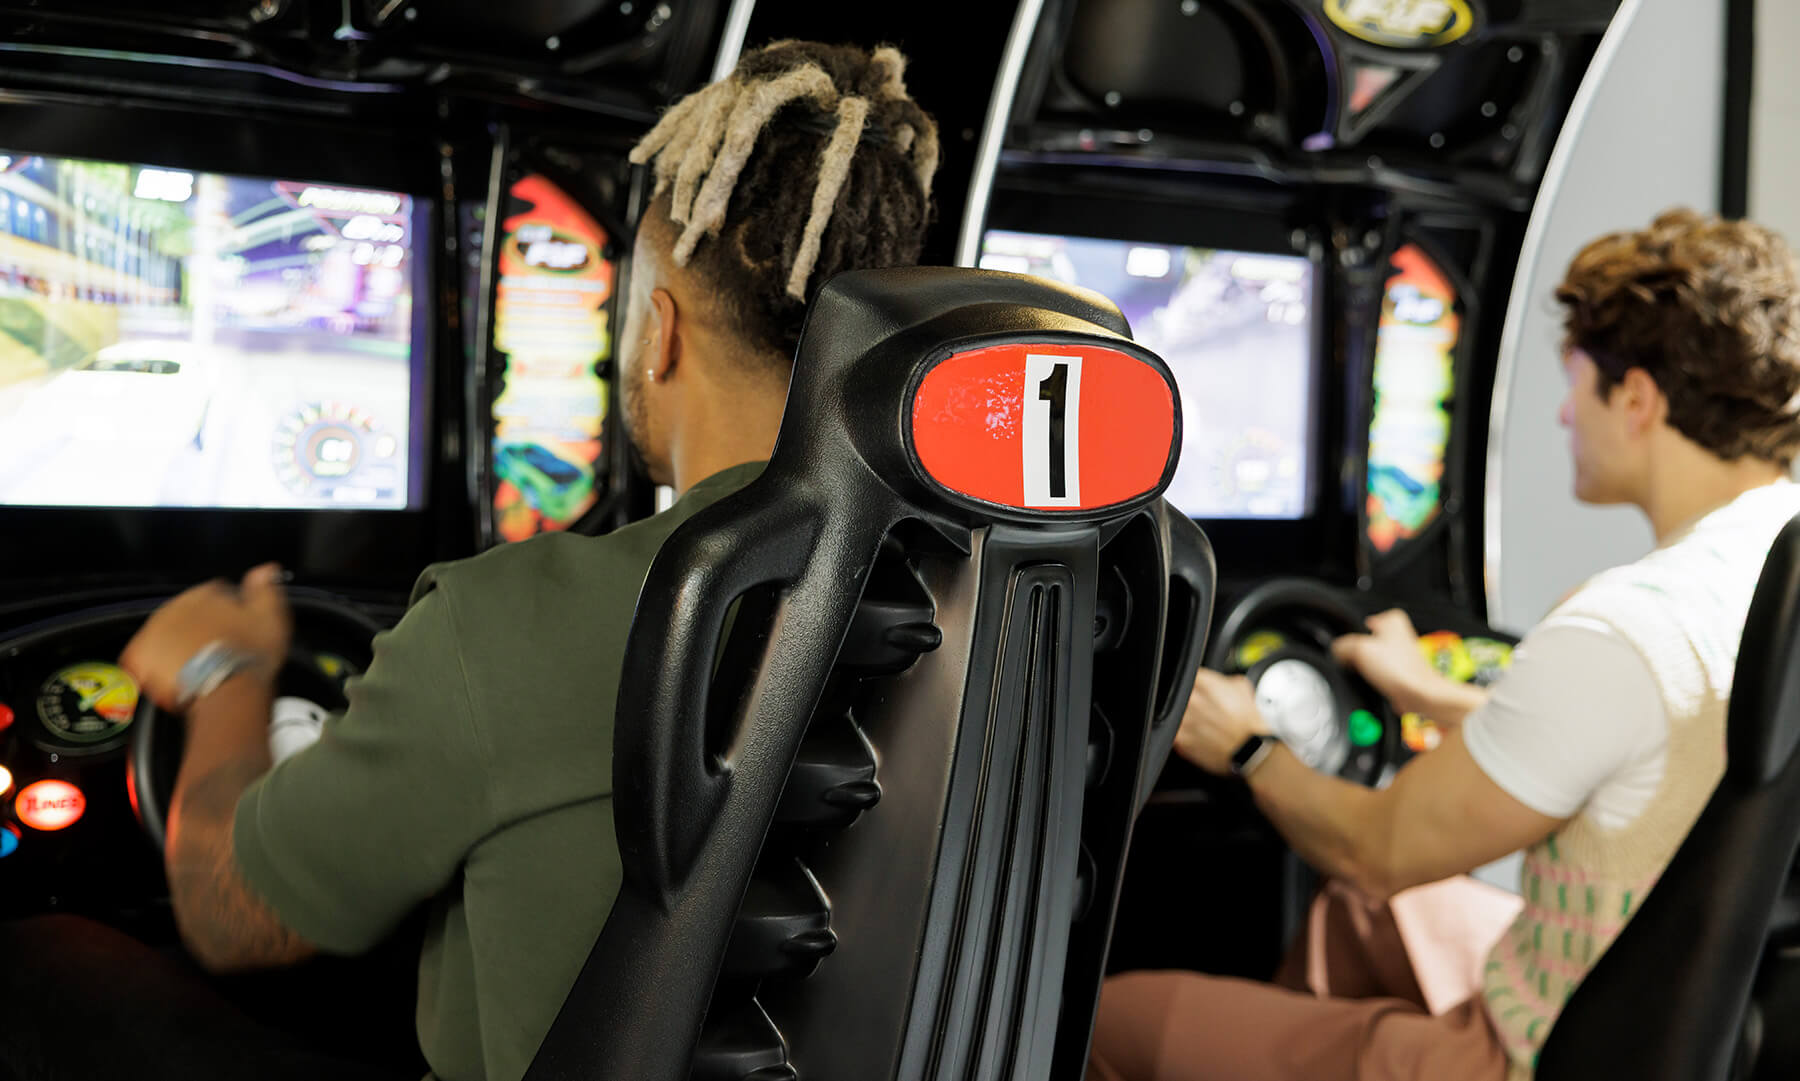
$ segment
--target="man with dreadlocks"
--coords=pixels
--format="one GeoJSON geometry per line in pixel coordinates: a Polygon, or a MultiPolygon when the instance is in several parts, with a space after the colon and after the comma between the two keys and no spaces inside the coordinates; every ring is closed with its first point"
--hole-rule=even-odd
{"type": "Polygon", "coordinates": [[[913,264],[919,255],[938,155],[936,125],[907,95],[902,79],[904,60],[894,48],[872,53],[780,42],[743,59],[734,76],[690,96],[673,108],[632,153],[634,163],[654,163],[655,193],[637,238],[621,355],[626,422],[651,477],[684,492],[703,477],[736,488],[754,469],[719,475],[726,466],[763,460],[773,446],[807,301],[827,278],[841,270],[913,264]]]}
{"type": "MultiPolygon", "coordinates": [[[[153,615],[120,660],[160,706],[187,714],[187,745],[169,817],[166,863],[177,924],[193,956],[214,972],[286,965],[315,954],[368,951],[420,905],[430,906],[416,1008],[418,1041],[432,1074],[447,1081],[512,1081],[523,1075],[606,917],[621,880],[610,804],[612,709],[635,599],[656,550],[684,519],[749,481],[773,449],[806,302],[837,272],[916,263],[921,249],[938,151],[935,123],[907,96],[900,53],[783,41],[745,56],[732,76],[679,102],[631,155],[654,168],[655,190],[636,239],[620,349],[628,432],[651,476],[682,493],[672,509],[603,538],[553,534],[424,571],[405,619],[376,640],[374,661],[317,743],[270,768],[266,732],[276,674],[287,652],[291,624],[276,567],[256,568],[236,587],[215,583],[184,592],[153,615]]],[[[172,1040],[190,1061],[212,1042],[213,1063],[255,1061],[258,1077],[363,1076],[321,1064],[239,1015],[154,955],[121,965],[102,928],[89,927],[69,958],[57,958],[93,1016],[93,994],[157,978],[160,990],[131,996],[130,1024],[104,1045],[46,1047],[16,1012],[0,1034],[0,1065],[56,1060],[60,1076],[82,1076],[70,1057],[96,1055],[90,1076],[122,1076],[121,1059],[168,1063],[172,1040]],[[198,1010],[223,1018],[199,1034],[186,1018],[198,1010]]],[[[0,933],[8,949],[47,940],[42,927],[0,933]]]]}

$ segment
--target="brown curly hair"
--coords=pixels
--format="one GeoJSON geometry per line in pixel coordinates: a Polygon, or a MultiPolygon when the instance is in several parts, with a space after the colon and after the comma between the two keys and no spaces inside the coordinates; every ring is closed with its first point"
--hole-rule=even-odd
{"type": "Polygon", "coordinates": [[[1594,359],[1603,401],[1631,367],[1643,368],[1669,400],[1669,424],[1693,442],[1728,462],[1751,456],[1789,467],[1800,449],[1800,271],[1787,244],[1776,232],[1746,221],[1729,221],[1679,208],[1662,214],[1647,229],[1614,233],[1591,242],[1575,258],[1554,296],[1564,307],[1565,345],[1581,349],[1594,359]]]}
{"type": "Polygon", "coordinates": [[[719,290],[714,299],[750,343],[765,344],[790,361],[798,344],[807,304],[826,279],[844,270],[916,265],[932,210],[930,186],[940,158],[936,123],[910,98],[904,83],[905,59],[898,51],[783,40],[743,55],[731,76],[679,101],[631,153],[632,162],[654,164],[655,195],[646,217],[674,226],[672,252],[676,265],[695,269],[719,290]]]}

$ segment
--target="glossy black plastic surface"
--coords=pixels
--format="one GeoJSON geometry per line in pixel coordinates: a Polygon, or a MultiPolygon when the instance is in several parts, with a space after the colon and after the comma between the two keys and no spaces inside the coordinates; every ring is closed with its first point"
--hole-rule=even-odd
{"type": "Polygon", "coordinates": [[[629,641],[615,737],[615,815],[626,880],[613,912],[528,1077],[673,1081],[687,1077],[1080,1078],[1124,854],[1144,783],[1167,753],[1211,616],[1213,563],[1203,535],[1151,494],[1105,512],[1047,513],[975,507],[928,486],[904,442],[911,387],[946,351],[1012,342],[1085,342],[1133,351],[1117,313],[1091,295],[1008,274],[942,269],[848,273],[824,288],[802,341],[781,440],[762,478],[693,518],[666,543],[647,579],[629,641]],[[1093,747],[1095,706],[1106,714],[1104,747],[1093,747]],[[1182,593],[1181,624],[1171,627],[1170,593],[1182,593]],[[1100,620],[1099,583],[1115,581],[1100,620]]]}

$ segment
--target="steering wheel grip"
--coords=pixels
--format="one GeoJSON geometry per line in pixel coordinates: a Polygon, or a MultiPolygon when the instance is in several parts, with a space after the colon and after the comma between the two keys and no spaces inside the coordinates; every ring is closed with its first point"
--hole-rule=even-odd
{"type": "Polygon", "coordinates": [[[155,720],[160,711],[147,694],[141,694],[134,715],[127,764],[127,788],[130,805],[146,834],[159,852],[164,851],[166,844],[166,804],[170,794],[161,793],[152,765],[154,742],[155,720]]]}
{"type": "Polygon", "coordinates": [[[1335,626],[1334,634],[1355,633],[1364,629],[1362,618],[1352,607],[1333,591],[1319,583],[1301,579],[1279,579],[1258,586],[1235,605],[1207,649],[1206,667],[1227,672],[1232,664],[1232,651],[1243,634],[1269,618],[1272,613],[1287,610],[1299,610],[1324,619],[1335,626]]]}
{"type": "MultiPolygon", "coordinates": [[[[167,715],[146,695],[140,695],[133,721],[127,762],[127,787],[130,803],[145,833],[158,851],[166,849],[167,816],[173,793],[172,784],[167,791],[158,774],[156,754],[158,739],[167,715]]],[[[291,683],[298,679],[307,684],[305,692],[329,699],[328,708],[339,709],[345,704],[341,692],[326,693],[331,680],[319,669],[317,659],[312,651],[294,645],[290,650],[277,683],[291,683]]]]}
{"type": "MultiPolygon", "coordinates": [[[[1278,579],[1264,583],[1245,595],[1233,608],[1207,648],[1207,667],[1220,671],[1233,671],[1236,667],[1233,652],[1246,634],[1279,619],[1283,615],[1303,614],[1311,625],[1310,641],[1298,641],[1286,652],[1291,655],[1296,649],[1309,655],[1308,662],[1321,670],[1345,709],[1381,700],[1360,675],[1330,657],[1330,641],[1321,639],[1365,630],[1363,616],[1341,593],[1319,582],[1305,579],[1278,579]]],[[[1360,766],[1352,773],[1339,774],[1368,785],[1383,766],[1378,761],[1372,772],[1360,766]]],[[[1381,757],[1387,762],[1393,762],[1392,737],[1385,737],[1381,757]]],[[[1344,769],[1349,771],[1359,760],[1354,750],[1344,769]]]]}

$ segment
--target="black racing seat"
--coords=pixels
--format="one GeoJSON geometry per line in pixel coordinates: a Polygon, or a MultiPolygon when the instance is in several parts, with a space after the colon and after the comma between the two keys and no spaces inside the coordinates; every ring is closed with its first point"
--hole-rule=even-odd
{"type": "Polygon", "coordinates": [[[616,719],[614,800],[625,885],[528,1076],[529,1081],[1077,1079],[1083,1070],[1131,824],[1167,754],[1203,649],[1215,584],[1211,551],[1198,529],[1161,499],[1182,437],[1176,389],[1163,362],[1131,341],[1124,318],[1100,296],[1021,276],[952,268],[845,273],[825,286],[808,319],[778,445],[762,477],[679,528],[650,569],[629,639],[616,719]]]}
{"type": "Polygon", "coordinates": [[[1733,1057],[1754,1053],[1758,1023],[1745,1028],[1752,987],[1772,929],[1789,907],[1784,897],[1800,836],[1800,611],[1800,518],[1784,527],[1768,556],[1750,607],[1734,676],[1727,726],[1727,763],[1721,781],[1690,833],[1643,905],[1568,1002],[1542,1051],[1536,1074],[1539,1081],[1616,1077],[1644,1081],[1718,1081],[1742,1075],[1748,1064],[1733,1057]]]}

